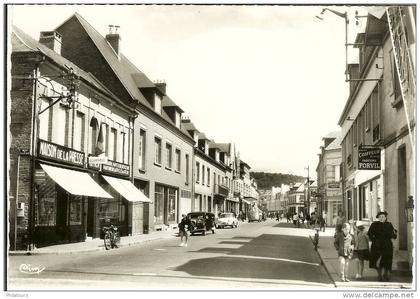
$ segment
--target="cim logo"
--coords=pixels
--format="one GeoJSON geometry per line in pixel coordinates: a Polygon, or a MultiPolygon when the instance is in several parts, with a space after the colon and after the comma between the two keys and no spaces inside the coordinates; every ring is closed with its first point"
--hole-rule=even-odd
{"type": "Polygon", "coordinates": [[[19,271],[26,274],[39,274],[46,269],[44,268],[46,267],[36,267],[32,266],[29,264],[21,264],[19,267],[19,271]]]}

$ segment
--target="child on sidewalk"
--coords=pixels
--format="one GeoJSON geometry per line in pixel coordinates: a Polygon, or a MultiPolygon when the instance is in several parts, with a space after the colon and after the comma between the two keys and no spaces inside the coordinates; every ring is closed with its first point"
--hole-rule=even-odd
{"type": "Polygon", "coordinates": [[[363,278],[364,262],[365,260],[369,260],[369,240],[363,224],[363,222],[359,221],[356,222],[355,242],[354,253],[354,257],[356,260],[357,270],[356,279],[359,280],[363,278]]]}
{"type": "Polygon", "coordinates": [[[348,272],[349,260],[351,259],[353,250],[353,244],[354,242],[353,237],[350,233],[350,227],[349,223],[343,223],[341,231],[337,232],[335,240],[334,245],[338,253],[339,259],[340,277],[342,282],[349,282],[348,276],[348,272]]]}

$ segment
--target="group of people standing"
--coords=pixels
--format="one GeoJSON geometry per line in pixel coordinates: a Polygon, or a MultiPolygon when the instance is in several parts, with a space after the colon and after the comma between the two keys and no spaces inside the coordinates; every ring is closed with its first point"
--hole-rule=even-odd
{"type": "Polygon", "coordinates": [[[287,213],[286,218],[287,216],[287,223],[289,223],[293,222],[293,223],[296,227],[300,227],[302,223],[306,228],[318,228],[322,231],[325,231],[326,223],[326,216],[323,212],[322,214],[318,213],[317,209],[315,207],[315,209],[311,214],[300,211],[300,213],[295,212],[294,214],[290,213],[287,213]]]}
{"type": "Polygon", "coordinates": [[[348,269],[350,260],[354,259],[357,264],[357,273],[355,277],[358,281],[363,278],[364,262],[369,260],[369,267],[376,269],[378,276],[378,281],[389,281],[390,272],[392,268],[393,248],[392,239],[396,239],[397,233],[392,224],[387,221],[387,211],[377,213],[376,217],[378,221],[373,222],[366,233],[364,224],[360,221],[356,221],[353,228],[347,222],[340,211],[337,220],[334,245],[338,253],[341,281],[346,282],[350,281],[348,275],[348,269]],[[372,243],[369,250],[369,241],[373,242],[372,243]]]}

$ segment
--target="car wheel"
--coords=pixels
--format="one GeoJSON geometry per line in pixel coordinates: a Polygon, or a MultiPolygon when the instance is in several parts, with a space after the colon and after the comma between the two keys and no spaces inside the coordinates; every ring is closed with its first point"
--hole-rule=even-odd
{"type": "Polygon", "coordinates": [[[206,235],[206,231],[204,230],[202,234],[204,237],[206,235]]]}

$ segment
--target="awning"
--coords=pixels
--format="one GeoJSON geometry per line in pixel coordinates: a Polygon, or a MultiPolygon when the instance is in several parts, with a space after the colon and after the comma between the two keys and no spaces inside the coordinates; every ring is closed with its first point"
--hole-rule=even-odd
{"type": "Polygon", "coordinates": [[[251,204],[251,202],[245,199],[242,199],[242,203],[243,202],[247,204],[251,204]]]}
{"type": "Polygon", "coordinates": [[[237,202],[238,204],[239,200],[239,199],[231,197],[230,198],[226,198],[227,201],[237,202]]]}
{"type": "Polygon", "coordinates": [[[87,196],[105,198],[114,198],[104,190],[103,190],[101,186],[94,181],[92,177],[87,173],[48,165],[40,164],[46,173],[59,185],[68,192],[74,195],[87,196]]]}
{"type": "Polygon", "coordinates": [[[127,200],[131,202],[146,202],[150,203],[151,202],[149,198],[133,185],[130,181],[107,176],[103,175],[103,178],[119,193],[127,200]]]}

